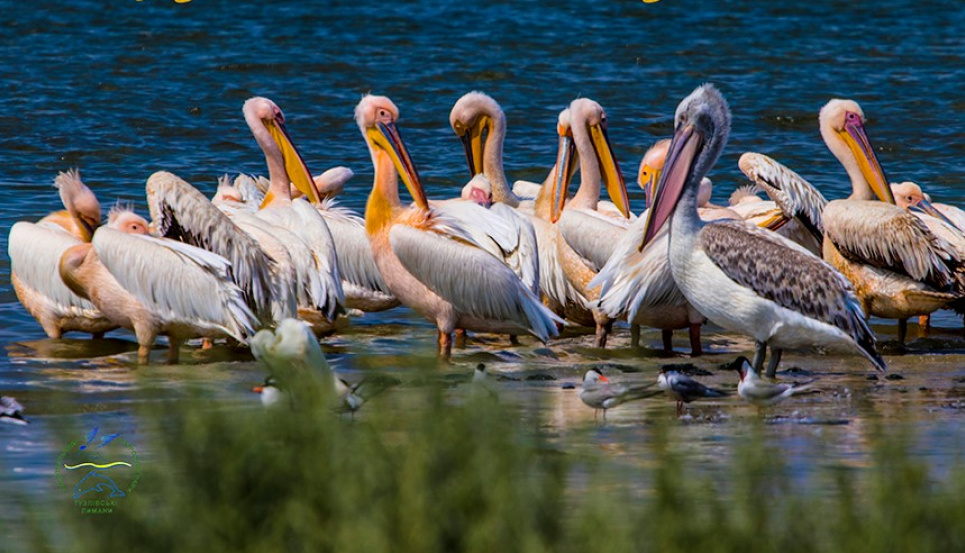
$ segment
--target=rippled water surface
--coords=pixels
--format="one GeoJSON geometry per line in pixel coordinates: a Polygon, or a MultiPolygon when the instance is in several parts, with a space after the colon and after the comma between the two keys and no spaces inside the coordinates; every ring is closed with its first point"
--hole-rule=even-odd
{"type": "MultiPolygon", "coordinates": [[[[501,102],[509,122],[505,159],[510,179],[542,180],[554,158],[556,114],[577,96],[594,98],[607,109],[616,156],[629,175],[653,140],[670,134],[675,104],[702,81],[717,83],[734,112],[732,136],[712,176],[719,202],[744,182],[735,162],[742,151],[762,151],[795,169],[833,199],[848,194],[847,176],[820,141],[816,112],[832,96],[858,99],[868,118],[867,129],[891,181],[916,180],[937,201],[965,204],[962,163],[965,132],[965,4],[922,5],[902,2],[781,2],[664,0],[653,5],[627,0],[604,2],[272,2],[199,0],[179,6],[168,0],[80,0],[34,4],[1,0],[0,81],[5,106],[0,115],[0,241],[5,252],[8,229],[17,220],[36,220],[59,206],[51,181],[58,171],[76,166],[104,204],[127,199],[145,214],[143,184],[152,171],[168,169],[211,194],[219,174],[264,173],[264,160],[241,117],[241,103],[253,94],[273,98],[286,113],[289,130],[314,172],[345,164],[357,174],[346,188],[345,204],[361,210],[372,179],[371,162],[351,113],[361,94],[369,91],[390,96],[401,109],[400,127],[431,197],[452,197],[467,175],[461,147],[448,125],[448,109],[467,90],[483,90],[501,102]]],[[[27,408],[31,426],[0,426],[1,483],[39,495],[51,489],[58,444],[55,429],[66,424],[110,427],[137,440],[139,426],[132,405],[183,397],[199,387],[214,404],[251,404],[249,389],[264,373],[249,357],[226,349],[183,354],[183,365],[133,368],[133,335],[117,331],[109,341],[49,340],[17,301],[9,282],[9,261],[0,262],[0,393],[16,396],[27,408]]],[[[869,380],[869,367],[858,358],[787,354],[784,367],[798,369],[792,378],[822,378],[821,391],[773,409],[769,434],[804,474],[819,454],[866,464],[865,431],[876,421],[910,417],[918,431],[919,453],[940,469],[954,463],[961,451],[965,348],[957,318],[937,313],[935,335],[911,341],[907,352],[895,346],[893,322],[876,321],[891,372],[903,378],[869,380]]],[[[708,327],[704,330],[710,355],[697,360],[657,356],[658,334],[645,334],[647,349],[631,350],[623,327],[607,351],[593,350],[589,336],[569,335],[544,347],[526,340],[519,349],[484,337],[456,353],[453,366],[439,369],[438,378],[466,376],[480,360],[508,378],[497,383],[508,397],[541,405],[545,424],[567,448],[595,448],[631,464],[647,463],[648,420],[674,417],[673,403],[661,400],[612,410],[605,428],[569,435],[594,425],[593,415],[563,383],[576,382],[587,367],[601,364],[618,379],[649,382],[660,364],[693,362],[708,382],[733,390],[736,377],[716,367],[752,349],[749,340],[708,327]]],[[[326,352],[350,380],[371,372],[391,373],[403,382],[392,394],[420,385],[413,367],[432,360],[435,332],[427,322],[404,308],[354,319],[349,331],[325,341],[326,352]]],[[[708,466],[757,411],[730,399],[694,406],[681,421],[681,434],[708,466]]],[[[642,210],[642,193],[631,189],[634,211],[642,210]]]]}

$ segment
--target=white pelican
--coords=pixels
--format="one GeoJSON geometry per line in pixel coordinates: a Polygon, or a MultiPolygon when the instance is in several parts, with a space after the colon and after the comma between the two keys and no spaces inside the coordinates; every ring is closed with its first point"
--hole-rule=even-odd
{"type": "Polygon", "coordinates": [[[588,307],[596,327],[596,347],[605,347],[613,319],[595,305],[599,297],[599,289],[590,286],[590,282],[610,257],[619,238],[628,228],[630,215],[626,187],[607,135],[607,119],[603,107],[591,100],[583,98],[572,101],[569,107],[570,127],[573,143],[580,159],[581,184],[571,200],[565,200],[565,192],[573,173],[571,157],[560,155],[566,162],[558,169],[553,190],[550,219],[563,239],[557,241],[562,271],[568,280],[589,302],[588,307]],[[619,215],[598,211],[601,186],[605,186],[619,215]]]}
{"type": "Polygon", "coordinates": [[[243,343],[252,335],[258,322],[246,304],[242,290],[230,280],[231,265],[225,258],[182,242],[150,236],[147,221],[129,210],[117,207],[110,212],[108,225],[97,230],[91,243],[76,245],[64,253],[60,266],[61,277],[74,292],[88,298],[108,318],[118,325],[134,331],[138,342],[138,363],[149,363],[150,350],[157,335],[168,335],[170,344],[167,359],[171,364],[178,361],[180,344],[192,337],[231,337],[243,343]]]}
{"type": "Polygon", "coordinates": [[[913,214],[897,206],[885,175],[878,162],[864,129],[864,113],[855,101],[834,99],[821,108],[819,119],[821,134],[827,146],[845,168],[851,180],[853,192],[848,199],[830,201],[821,216],[824,229],[824,257],[853,283],[866,314],[899,320],[899,341],[903,341],[907,317],[929,314],[965,293],[965,269],[962,258],[951,245],[934,234],[913,214]]]}
{"type": "Polygon", "coordinates": [[[701,179],[715,163],[727,140],[730,128],[730,111],[721,93],[709,83],[699,87],[678,105],[675,117],[675,132],[653,206],[649,211],[641,249],[651,243],[665,224],[670,223],[669,240],[670,265],[674,279],[688,301],[711,321],[729,330],[750,335],[756,340],[755,369],[763,367],[767,344],[773,348],[768,373],[775,373],[783,348],[844,345],[865,356],[876,368],[884,370],[885,363],[875,350],[875,337],[867,321],[851,284],[828,264],[794,243],[776,234],[740,221],[727,220],[703,223],[697,214],[697,193],[701,179]]]}
{"type": "Polygon", "coordinates": [[[52,213],[36,223],[21,221],[12,226],[8,239],[8,251],[11,261],[11,281],[17,297],[26,309],[39,323],[50,338],[60,338],[65,331],[83,331],[100,338],[107,331],[117,327],[86,299],[77,295],[65,286],[58,273],[60,258],[67,249],[82,243],[89,243],[100,222],[100,206],[93,192],[83,184],[77,171],[73,170],[66,173],[59,173],[54,182],[66,210],[52,213]]]}
{"type": "Polygon", "coordinates": [[[414,309],[436,323],[439,333],[439,354],[446,359],[451,355],[452,335],[455,328],[505,334],[530,333],[543,341],[556,334],[556,319],[506,265],[474,244],[467,234],[438,215],[429,205],[413,164],[395,126],[398,115],[397,107],[387,97],[365,95],[356,108],[355,117],[371,154],[375,170],[374,184],[366,206],[366,229],[377,265],[391,292],[405,305],[414,309]],[[406,208],[401,205],[398,193],[399,175],[412,195],[416,205],[406,208]]]}
{"type": "MultiPolygon", "coordinates": [[[[639,247],[645,228],[648,210],[631,223],[629,228],[616,242],[613,252],[590,286],[601,286],[599,307],[612,318],[625,318],[631,325],[631,346],[637,346],[639,342],[639,326],[662,329],[663,350],[671,353],[673,330],[688,328],[692,355],[701,356],[700,328],[707,319],[688,302],[674,281],[670,268],[668,254],[668,228],[662,228],[649,245],[641,251],[639,247]]],[[[638,184],[646,191],[649,203],[655,195],[670,141],[662,140],[654,144],[643,157],[638,174],[638,184]]],[[[708,203],[712,191],[710,179],[705,178],[701,181],[698,197],[698,210],[701,220],[710,221],[725,218],[740,219],[738,215],[727,209],[718,208],[708,203]]]]}
{"type": "MultiPolygon", "coordinates": [[[[324,271],[335,272],[340,280],[338,294],[343,294],[345,306],[365,311],[382,311],[399,305],[398,300],[390,294],[374,262],[365,232],[364,220],[352,210],[337,205],[334,197],[351,175],[351,171],[346,168],[332,169],[313,179],[302,157],[292,142],[284,125],[284,116],[275,103],[265,98],[252,98],[246,102],[244,110],[246,120],[268,161],[270,181],[275,192],[270,187],[265,197],[267,202],[281,195],[283,186],[300,192],[315,209],[326,227],[325,234],[319,230],[310,242],[318,244],[313,249],[327,267],[324,271]],[[287,179],[292,186],[280,184],[287,179]]],[[[300,202],[292,201],[291,208],[300,209],[300,202]]],[[[288,228],[301,234],[301,225],[288,228]]],[[[309,228],[321,227],[317,220],[309,228]]],[[[332,289],[332,283],[325,283],[326,289],[332,289]]],[[[271,219],[277,225],[279,219],[271,219]]]]}
{"type": "MultiPolygon", "coordinates": [[[[965,232],[965,212],[956,207],[947,204],[931,203],[929,198],[916,183],[909,181],[899,183],[892,183],[890,187],[892,191],[897,205],[905,209],[918,208],[922,212],[952,227],[960,233],[965,232]]],[[[930,231],[933,226],[929,226],[930,231]]],[[[943,234],[942,237],[948,239],[943,234]]]]}

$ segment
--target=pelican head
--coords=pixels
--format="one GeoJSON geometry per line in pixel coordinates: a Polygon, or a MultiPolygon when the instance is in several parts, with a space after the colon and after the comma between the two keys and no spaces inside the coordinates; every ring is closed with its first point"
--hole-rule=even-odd
{"type": "MultiPolygon", "coordinates": [[[[585,147],[580,153],[581,175],[583,182],[600,178],[611,200],[624,217],[629,218],[629,203],[625,183],[608,137],[608,121],[604,109],[595,101],[585,98],[579,98],[570,103],[570,119],[576,145],[578,149],[585,144],[584,138],[588,137],[593,156],[598,164],[594,166],[589,159],[584,159],[588,152],[585,147]]],[[[598,200],[599,188],[594,193],[598,200]]]]}
{"type": "Polygon", "coordinates": [[[665,161],[670,144],[670,139],[661,139],[655,143],[650,147],[642,158],[638,172],[638,177],[637,182],[646,195],[646,202],[648,207],[651,205],[656,186],[665,161]]]}
{"type": "MultiPolygon", "coordinates": [[[[321,198],[309,170],[301,155],[291,140],[285,124],[285,117],[282,111],[272,100],[262,97],[254,97],[247,100],[243,107],[243,113],[250,128],[257,138],[267,129],[271,140],[259,140],[259,144],[264,148],[270,171],[275,160],[281,160],[289,182],[283,183],[286,188],[291,183],[313,203],[317,203],[321,198]]],[[[268,205],[274,198],[274,194],[270,188],[261,206],[268,205]]],[[[271,178],[283,178],[280,174],[271,178]]]]}
{"type": "Polygon", "coordinates": [[[147,220],[133,211],[130,206],[118,203],[109,212],[107,227],[130,234],[141,234],[145,235],[150,234],[149,229],[149,224],[147,220]]]}
{"type": "Polygon", "coordinates": [[[865,116],[860,106],[853,100],[832,99],[820,110],[819,119],[821,134],[827,146],[848,172],[853,188],[852,199],[869,200],[875,198],[894,205],[895,201],[884,173],[875,155],[864,128],[865,116]]]}
{"type": "Polygon", "coordinates": [[[471,177],[483,171],[484,144],[483,137],[484,132],[490,137],[497,126],[505,127],[505,116],[501,108],[496,101],[485,93],[474,91],[462,96],[454,105],[450,113],[450,124],[453,130],[463,143],[471,177]]]}
{"type": "Polygon", "coordinates": [[[471,201],[489,209],[493,202],[493,194],[491,182],[484,174],[481,173],[474,176],[463,188],[461,194],[461,199],[471,201]]]}
{"type": "Polygon", "coordinates": [[[686,188],[692,188],[695,210],[697,192],[703,177],[716,162],[726,143],[730,130],[731,114],[723,95],[710,83],[698,87],[678,105],[675,117],[675,132],[670,145],[665,166],[658,182],[653,205],[648,212],[644,235],[639,250],[643,250],[673,213],[686,188]]]}
{"type": "Polygon", "coordinates": [[[58,189],[63,204],[83,235],[84,241],[89,242],[92,238],[94,232],[100,224],[101,215],[99,202],[94,194],[81,180],[77,169],[72,169],[66,172],[59,173],[54,181],[54,186],[58,189]]]}
{"type": "Polygon", "coordinates": [[[917,209],[931,216],[940,220],[954,228],[959,228],[953,222],[931,204],[928,197],[916,183],[910,181],[906,181],[898,184],[893,183],[889,185],[898,207],[905,209],[917,209]]]}
{"type": "Polygon", "coordinates": [[[384,96],[364,95],[355,110],[355,118],[370,150],[374,164],[378,168],[380,156],[388,156],[413,198],[417,206],[423,209],[428,209],[428,202],[416,169],[409,155],[396,125],[399,115],[399,110],[391,100],[384,96]]]}
{"type": "Polygon", "coordinates": [[[558,137],[558,147],[554,185],[551,190],[551,209],[550,220],[554,223],[559,219],[566,200],[566,192],[573,175],[573,161],[575,154],[575,147],[571,125],[570,108],[567,107],[559,113],[557,126],[558,137]]]}

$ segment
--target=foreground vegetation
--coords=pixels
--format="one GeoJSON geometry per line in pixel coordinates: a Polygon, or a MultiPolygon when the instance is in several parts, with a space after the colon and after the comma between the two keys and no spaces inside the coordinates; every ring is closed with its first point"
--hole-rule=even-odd
{"type": "Polygon", "coordinates": [[[654,426],[653,468],[627,468],[598,453],[575,452],[561,444],[563,440],[542,435],[534,415],[493,401],[485,394],[455,402],[434,388],[413,395],[404,406],[372,401],[358,420],[332,414],[330,406],[234,410],[164,406],[144,415],[156,426],[141,435],[158,437],[142,448],[151,452],[138,487],[111,516],[80,516],[70,502],[31,503],[26,516],[32,551],[244,552],[387,551],[447,552],[546,551],[965,551],[965,468],[938,477],[909,455],[907,436],[874,432],[873,462],[863,469],[828,463],[803,485],[790,477],[779,452],[765,445],[758,427],[724,459],[727,482],[716,482],[694,467],[672,438],[676,420],[654,426]]]}

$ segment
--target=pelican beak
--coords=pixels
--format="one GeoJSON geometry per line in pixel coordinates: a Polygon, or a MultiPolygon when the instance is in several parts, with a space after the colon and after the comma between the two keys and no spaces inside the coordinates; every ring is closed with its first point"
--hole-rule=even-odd
{"type": "Polygon", "coordinates": [[[483,172],[483,141],[482,137],[483,133],[491,123],[490,117],[482,116],[477,119],[460,137],[464,147],[471,178],[478,174],[483,172]]]}
{"type": "Polygon", "coordinates": [[[393,163],[397,171],[413,198],[417,206],[424,210],[429,208],[428,201],[417,171],[409,155],[399,132],[395,124],[378,122],[375,126],[366,129],[366,134],[369,141],[387,154],[393,163]]]}
{"type": "Polygon", "coordinates": [[[318,204],[321,196],[304,160],[291,140],[284,123],[277,120],[263,120],[266,127],[282,153],[286,170],[291,181],[295,188],[307,197],[312,204],[318,204]]]}
{"type": "Polygon", "coordinates": [[[556,179],[552,189],[551,202],[551,223],[557,222],[562,212],[566,199],[568,187],[573,175],[574,167],[575,148],[570,128],[564,130],[561,126],[558,130],[559,137],[558,154],[556,165],[556,179]]]}
{"type": "Polygon", "coordinates": [[[601,173],[610,199],[624,217],[629,218],[629,200],[625,182],[609,141],[606,129],[599,125],[591,125],[590,132],[592,141],[599,160],[601,173]]]}
{"type": "Polygon", "coordinates": [[[923,212],[944,222],[953,228],[960,230],[961,231],[964,229],[959,229],[957,225],[956,225],[943,214],[934,207],[931,203],[924,199],[922,199],[916,206],[923,212]]]}
{"type": "Polygon", "coordinates": [[[649,164],[645,164],[641,170],[638,181],[639,185],[644,189],[647,207],[651,207],[656,190],[656,186],[663,169],[651,167],[649,164]]]}
{"type": "Polygon", "coordinates": [[[856,113],[854,117],[846,117],[845,128],[838,132],[857,160],[861,172],[875,194],[881,201],[892,204],[896,203],[888,181],[875,155],[860,118],[856,113]]]}
{"type": "Polygon", "coordinates": [[[773,231],[777,231],[787,223],[790,219],[785,216],[783,212],[779,210],[775,210],[773,214],[765,220],[759,223],[758,226],[773,231]]]}
{"type": "Polygon", "coordinates": [[[702,134],[691,125],[687,125],[677,129],[673,137],[661,175],[654,194],[653,206],[648,210],[644,230],[644,236],[638,250],[642,251],[653,239],[657,233],[673,213],[686,185],[695,161],[704,141],[702,134]]]}

